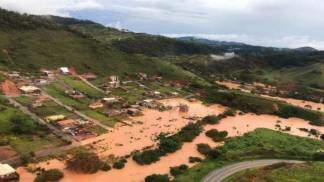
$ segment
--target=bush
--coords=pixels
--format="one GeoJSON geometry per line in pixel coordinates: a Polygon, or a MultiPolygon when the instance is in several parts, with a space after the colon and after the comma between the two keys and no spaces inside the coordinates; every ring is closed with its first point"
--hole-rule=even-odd
{"type": "Polygon", "coordinates": [[[321,140],[323,140],[324,142],[324,134],[323,134],[320,136],[321,140]]]}
{"type": "Polygon", "coordinates": [[[210,124],[218,124],[220,120],[219,117],[218,117],[215,115],[210,115],[205,117],[201,120],[205,123],[210,124]]]}
{"type": "Polygon", "coordinates": [[[198,152],[206,156],[208,155],[208,153],[213,149],[207,144],[206,144],[200,143],[202,144],[197,144],[197,148],[198,152]]]}
{"type": "Polygon", "coordinates": [[[164,174],[166,175],[158,174],[154,174],[149,176],[148,175],[145,179],[145,182],[169,182],[170,180],[168,176],[169,175],[164,174]]]}
{"type": "Polygon", "coordinates": [[[318,130],[314,129],[310,129],[309,132],[310,134],[316,136],[316,137],[320,135],[320,132],[318,130]]]}
{"type": "Polygon", "coordinates": [[[318,152],[313,155],[313,159],[319,161],[324,161],[324,152],[318,152]]]}
{"type": "Polygon", "coordinates": [[[96,173],[102,166],[103,165],[101,160],[99,158],[95,153],[85,152],[78,152],[78,153],[74,155],[71,159],[67,161],[67,168],[74,171],[78,172],[87,173],[96,173]]]}
{"type": "Polygon", "coordinates": [[[121,169],[124,168],[125,164],[123,161],[118,161],[114,163],[113,164],[113,168],[117,169],[121,169]]]}
{"type": "Polygon", "coordinates": [[[163,137],[160,139],[159,148],[163,153],[172,153],[176,151],[181,148],[182,144],[182,143],[178,141],[175,137],[163,137]]]}
{"type": "Polygon", "coordinates": [[[145,165],[153,163],[159,160],[162,155],[160,150],[156,149],[154,150],[148,150],[138,153],[137,153],[133,156],[133,160],[135,160],[138,164],[143,165],[145,165]]]}
{"type": "Polygon", "coordinates": [[[218,158],[221,154],[220,153],[218,150],[214,149],[213,149],[209,151],[207,155],[207,157],[214,159],[218,158]]]}
{"type": "Polygon", "coordinates": [[[170,171],[171,175],[176,176],[180,175],[187,171],[188,170],[188,166],[184,164],[182,164],[182,165],[174,167],[170,167],[170,171]]]}
{"type": "Polygon", "coordinates": [[[228,133],[227,131],[219,131],[216,129],[212,129],[210,130],[205,133],[206,135],[207,136],[213,139],[213,141],[218,142],[222,141],[227,137],[228,133]]]}
{"type": "Polygon", "coordinates": [[[37,124],[32,120],[26,116],[18,115],[14,115],[10,120],[13,126],[11,130],[15,133],[18,134],[35,134],[37,130],[37,124]]]}
{"type": "Polygon", "coordinates": [[[203,160],[199,157],[194,157],[190,156],[189,158],[189,162],[192,163],[200,162],[203,160]]]}
{"type": "Polygon", "coordinates": [[[202,131],[202,126],[198,123],[189,123],[189,124],[182,128],[178,133],[174,135],[178,141],[185,142],[192,142],[194,138],[198,136],[202,131]]]}
{"type": "Polygon", "coordinates": [[[103,171],[107,171],[111,170],[111,166],[106,162],[102,165],[101,170],[103,171]]]}
{"type": "Polygon", "coordinates": [[[43,182],[54,181],[58,181],[64,177],[63,171],[62,173],[59,169],[51,169],[43,172],[39,175],[38,175],[34,181],[37,182],[43,182]]]}

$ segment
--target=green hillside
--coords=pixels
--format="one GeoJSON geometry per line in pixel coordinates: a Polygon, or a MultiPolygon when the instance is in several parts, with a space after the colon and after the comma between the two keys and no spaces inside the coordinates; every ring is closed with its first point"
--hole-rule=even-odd
{"type": "MultiPolygon", "coordinates": [[[[0,21],[1,25],[7,25],[0,27],[0,69],[20,70],[34,73],[42,68],[49,68],[53,69],[63,66],[73,67],[79,72],[92,72],[104,76],[110,74],[127,75],[134,74],[138,72],[145,72],[151,75],[160,75],[166,78],[185,80],[191,80],[196,76],[191,73],[187,72],[176,66],[163,61],[157,58],[153,58],[143,55],[125,53],[114,47],[104,42],[101,42],[83,34],[75,31],[61,22],[54,22],[47,18],[28,15],[22,15],[4,10],[0,10],[0,21]]],[[[97,24],[90,23],[92,27],[97,24]]]]}

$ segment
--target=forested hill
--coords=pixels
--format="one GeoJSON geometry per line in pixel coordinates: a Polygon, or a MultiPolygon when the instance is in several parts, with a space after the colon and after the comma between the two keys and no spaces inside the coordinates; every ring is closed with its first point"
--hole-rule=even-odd
{"type": "MultiPolygon", "coordinates": [[[[32,73],[36,73],[42,68],[47,68],[56,69],[62,66],[74,67],[79,72],[91,72],[105,76],[109,74],[117,74],[123,76],[140,72],[145,72],[151,75],[160,75],[166,78],[187,80],[194,79],[195,75],[183,70],[179,67],[164,61],[159,58],[151,57],[142,54],[133,54],[126,50],[122,50],[112,42],[100,40],[98,36],[101,35],[105,38],[108,34],[113,37],[117,34],[119,35],[132,36],[137,34],[125,32],[105,27],[90,21],[86,21],[67,18],[60,18],[49,16],[36,16],[16,13],[0,9],[0,69],[4,69],[15,70],[32,73]],[[88,27],[94,27],[101,30],[94,35],[83,32],[78,26],[88,29],[88,27]],[[116,32],[110,35],[112,31],[116,32]]],[[[180,45],[189,46],[193,44],[182,43],[181,41],[180,45]]],[[[177,48],[177,46],[172,47],[176,50],[183,50],[183,48],[177,48]]],[[[162,55],[164,50],[160,48],[159,51],[162,55]]],[[[179,41],[173,40],[174,46],[179,41]]],[[[196,54],[195,50],[189,54],[196,54]]],[[[149,47],[142,44],[141,47],[149,47]]],[[[186,49],[182,53],[187,54],[186,49]]]]}

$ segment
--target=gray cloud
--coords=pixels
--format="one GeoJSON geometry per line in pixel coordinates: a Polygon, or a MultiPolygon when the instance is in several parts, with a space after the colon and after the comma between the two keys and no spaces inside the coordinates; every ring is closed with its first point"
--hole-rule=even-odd
{"type": "Polygon", "coordinates": [[[0,0],[0,6],[14,10],[37,14],[53,14],[86,18],[101,22],[107,25],[116,25],[116,22],[123,27],[134,31],[158,34],[205,35],[205,36],[218,35],[213,38],[225,39],[232,36],[233,41],[244,41],[264,45],[270,45],[284,47],[313,46],[324,49],[324,35],[322,31],[324,27],[324,0],[269,0],[265,1],[259,0],[41,0],[0,0]],[[96,16],[91,13],[92,9],[96,16]],[[105,17],[107,14],[111,17],[105,17]]]}

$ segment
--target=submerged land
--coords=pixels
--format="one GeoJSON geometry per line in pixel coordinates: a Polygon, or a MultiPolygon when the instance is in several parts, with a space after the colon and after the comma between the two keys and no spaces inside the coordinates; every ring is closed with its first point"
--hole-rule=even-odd
{"type": "Polygon", "coordinates": [[[284,181],[288,178],[304,181],[322,181],[324,172],[322,164],[324,153],[324,91],[323,52],[309,49],[282,49],[244,45],[221,45],[205,44],[195,38],[175,39],[114,29],[89,21],[49,16],[22,15],[0,9],[0,89],[0,163],[9,164],[16,169],[10,176],[25,182],[40,181],[121,181],[125,182],[156,181],[200,181],[211,172],[225,166],[244,161],[267,159],[298,160],[299,164],[281,163],[265,167],[248,169],[229,177],[224,181],[250,181],[275,180],[284,181]]]}

